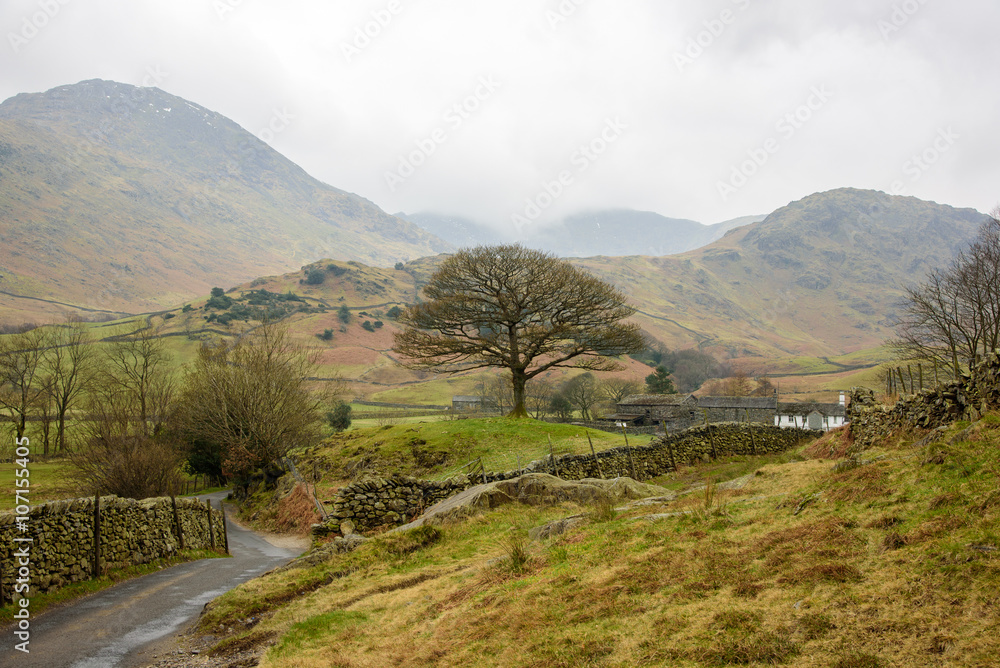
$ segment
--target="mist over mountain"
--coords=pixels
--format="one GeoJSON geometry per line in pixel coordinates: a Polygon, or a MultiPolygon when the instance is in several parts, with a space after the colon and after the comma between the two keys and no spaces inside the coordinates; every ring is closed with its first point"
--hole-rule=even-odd
{"type": "Polygon", "coordinates": [[[452,246],[406,221],[389,215],[366,199],[322,183],[228,118],[164,91],[92,79],[40,93],[16,95],[0,106],[0,291],[61,300],[93,307],[132,311],[173,304],[215,286],[227,286],[263,275],[289,271],[322,256],[384,265],[450,250],[452,246]]]}
{"type": "Polygon", "coordinates": [[[426,231],[459,247],[487,244],[519,242],[529,247],[550,252],[562,257],[573,257],[646,255],[659,256],[680,253],[702,247],[720,238],[730,229],[762,220],[765,216],[747,216],[712,225],[705,225],[692,220],[669,218],[656,213],[626,209],[610,209],[575,214],[553,224],[525,226],[518,234],[512,229],[506,233],[464,218],[426,212],[414,214],[400,213],[396,215],[416,224],[426,231]]]}

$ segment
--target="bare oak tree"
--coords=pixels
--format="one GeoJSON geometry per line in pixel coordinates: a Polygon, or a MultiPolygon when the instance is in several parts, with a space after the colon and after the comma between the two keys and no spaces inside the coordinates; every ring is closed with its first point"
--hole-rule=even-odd
{"type": "Polygon", "coordinates": [[[601,390],[606,401],[611,404],[618,404],[628,396],[640,394],[643,388],[638,382],[632,380],[616,378],[609,378],[602,381],[600,385],[601,390]]]}
{"type": "Polygon", "coordinates": [[[601,389],[594,375],[588,372],[571,378],[564,383],[560,393],[567,398],[574,407],[580,411],[581,417],[585,420],[590,420],[594,418],[593,411],[594,406],[600,402],[602,394],[601,389]]]}
{"type": "Polygon", "coordinates": [[[526,418],[525,389],[527,381],[557,366],[596,371],[618,370],[623,367],[612,357],[641,351],[646,348],[637,324],[623,322],[635,312],[621,292],[612,286],[550,254],[516,245],[495,245],[465,249],[446,259],[424,289],[428,301],[409,307],[400,321],[407,329],[396,334],[394,350],[405,358],[405,366],[446,374],[465,369],[495,367],[510,371],[514,405],[509,415],[526,418]]]}
{"type": "Polygon", "coordinates": [[[555,389],[551,382],[543,379],[537,379],[526,387],[526,408],[531,416],[536,419],[540,419],[546,416],[551,410],[551,402],[555,395],[555,389]]]}

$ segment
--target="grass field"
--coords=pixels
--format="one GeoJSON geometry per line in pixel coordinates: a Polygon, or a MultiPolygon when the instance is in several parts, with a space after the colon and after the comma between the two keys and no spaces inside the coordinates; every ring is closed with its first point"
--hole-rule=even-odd
{"type": "MultiPolygon", "coordinates": [[[[30,499],[30,505],[39,505],[47,501],[76,497],[74,482],[71,477],[72,467],[67,460],[53,460],[45,462],[30,462],[28,468],[30,485],[28,495],[30,499]]],[[[2,462],[0,466],[0,510],[12,510],[15,506],[15,473],[16,465],[10,462],[2,462]]]]}
{"type": "MultiPolygon", "coordinates": [[[[30,485],[28,494],[31,506],[40,505],[48,501],[76,498],[82,495],[73,476],[73,466],[67,458],[42,461],[30,461],[28,466],[30,485]]],[[[17,467],[13,462],[1,462],[0,467],[0,511],[11,510],[16,506],[15,471],[17,467]]],[[[193,477],[182,473],[182,486],[191,483],[191,490],[195,490],[194,483],[198,483],[197,494],[221,490],[222,488],[207,488],[204,476],[193,477]]]]}
{"type": "MultiPolygon", "coordinates": [[[[590,452],[591,444],[598,451],[626,444],[624,435],[607,433],[566,424],[552,424],[530,419],[498,418],[443,420],[413,419],[404,423],[355,429],[331,436],[323,445],[293,452],[309,468],[314,462],[333,478],[352,478],[364,474],[390,475],[395,474],[434,478],[442,478],[462,472],[462,467],[474,460],[482,460],[486,470],[511,471],[550,454],[550,450],[556,454],[578,454],[590,452]]],[[[646,444],[652,437],[629,435],[629,443],[634,445],[646,444]]]]}
{"type": "MultiPolygon", "coordinates": [[[[974,425],[962,422],[915,445],[927,432],[907,433],[864,454],[867,464],[834,468],[829,456],[848,445],[838,433],[789,457],[752,463],[756,473],[742,489],[721,491],[710,485],[666,503],[608,513],[571,505],[536,507],[506,506],[460,523],[377,537],[352,553],[331,555],[317,564],[257,578],[211,603],[197,631],[224,637],[216,652],[222,655],[252,647],[266,648],[261,667],[478,666],[790,666],[848,668],[910,666],[982,667],[1000,665],[1000,487],[1000,415],[993,413],[974,425]],[[584,524],[546,541],[529,541],[526,531],[551,520],[584,512],[584,524]]],[[[680,472],[694,480],[721,472],[716,468],[680,472]]]]}

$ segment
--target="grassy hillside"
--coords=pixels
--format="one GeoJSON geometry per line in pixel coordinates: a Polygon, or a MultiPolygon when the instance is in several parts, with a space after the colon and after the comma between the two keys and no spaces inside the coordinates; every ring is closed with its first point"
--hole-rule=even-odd
{"type": "MultiPolygon", "coordinates": [[[[463,419],[393,425],[354,430],[334,435],[321,445],[295,453],[308,469],[314,463],[335,478],[354,478],[364,475],[409,475],[431,478],[442,478],[457,473],[472,460],[481,459],[487,471],[507,471],[549,456],[550,450],[558,455],[589,453],[592,442],[595,450],[600,451],[626,444],[624,435],[590,430],[569,424],[554,424],[528,419],[487,418],[483,419],[463,419]]],[[[651,437],[631,435],[628,442],[634,445],[647,444],[651,437]]]]}
{"type": "MultiPolygon", "coordinates": [[[[496,372],[482,371],[439,376],[426,372],[414,372],[399,366],[397,358],[392,352],[393,334],[401,328],[392,316],[392,309],[410,304],[433,267],[428,261],[412,262],[399,270],[370,267],[357,262],[321,260],[292,273],[259,278],[230,289],[222,300],[212,300],[206,295],[173,308],[142,317],[130,317],[90,326],[96,338],[104,338],[123,332],[152,326],[164,340],[177,369],[192,361],[202,343],[222,339],[233,339],[259,325],[263,316],[287,322],[293,338],[317,358],[317,383],[342,383],[344,399],[362,398],[391,403],[450,405],[452,395],[475,395],[477,383],[496,372]]],[[[650,371],[644,364],[625,358],[625,370],[612,375],[641,381],[650,371]]],[[[556,370],[545,376],[555,380],[565,377],[565,372],[556,370]]]]}
{"type": "MultiPolygon", "coordinates": [[[[407,222],[386,214],[368,200],[323,184],[227,118],[160,90],[94,80],[41,93],[18,95],[0,105],[0,261],[0,291],[104,310],[138,312],[177,304],[216,285],[227,287],[266,274],[288,271],[323,256],[385,265],[447,250],[451,247],[407,222]]],[[[9,317],[9,313],[29,306],[52,315],[67,308],[0,295],[0,323],[9,317]]]]}
{"type": "MultiPolygon", "coordinates": [[[[771,375],[785,398],[835,400],[838,390],[874,382],[875,368],[888,358],[882,344],[891,334],[901,286],[921,278],[927,268],[943,265],[976,230],[982,214],[870,191],[839,190],[814,195],[771,214],[764,221],[741,227],[705,248],[681,255],[662,257],[600,257],[572,261],[624,290],[637,310],[635,319],[648,335],[674,349],[698,347],[752,375],[771,375]]],[[[397,328],[391,309],[415,302],[443,256],[428,256],[384,269],[353,261],[322,259],[289,273],[262,276],[228,289],[229,304],[209,303],[206,289],[201,297],[146,318],[168,338],[177,363],[190,360],[203,341],[220,336],[237,336],[257,323],[262,313],[287,320],[296,338],[320,357],[319,379],[344,378],[348,397],[396,403],[447,404],[455,394],[475,394],[477,382],[490,374],[482,372],[443,377],[401,369],[390,349],[397,328]],[[345,323],[341,308],[350,312],[345,323]]],[[[626,359],[626,369],[617,375],[639,382],[650,372],[645,365],[626,359]]],[[[51,306],[43,302],[19,300],[20,304],[51,306]]],[[[565,378],[564,372],[554,372],[549,379],[565,378]]]]}
{"type": "Polygon", "coordinates": [[[992,413],[974,425],[960,423],[945,431],[907,434],[864,454],[864,463],[834,467],[830,456],[847,448],[836,436],[791,457],[761,466],[742,488],[723,491],[705,487],[665,504],[627,507],[615,513],[576,507],[505,507],[462,523],[381,536],[349,554],[330,555],[312,566],[273,573],[248,583],[210,604],[197,633],[214,633],[217,654],[232,657],[264,652],[260,666],[635,666],[778,665],[844,668],[906,666],[993,666],[1000,662],[1000,554],[1000,492],[997,488],[1000,415],[992,413]],[[528,529],[581,511],[589,514],[584,524],[545,542],[528,541],[528,529]]]}
{"type": "Polygon", "coordinates": [[[578,263],[624,290],[639,309],[638,322],[672,348],[696,346],[750,366],[766,367],[769,360],[791,357],[837,356],[880,346],[892,331],[892,323],[903,287],[923,278],[928,269],[944,265],[975,233],[985,216],[973,210],[952,208],[907,197],[893,197],[880,192],[845,189],[816,194],[775,211],[763,221],[735,229],[715,243],[692,252],[669,257],[591,258],[578,263]]]}

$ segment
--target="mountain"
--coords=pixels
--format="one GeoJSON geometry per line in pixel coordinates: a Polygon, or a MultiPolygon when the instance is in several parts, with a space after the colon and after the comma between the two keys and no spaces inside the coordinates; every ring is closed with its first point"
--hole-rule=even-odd
{"type": "Polygon", "coordinates": [[[890,338],[903,287],[922,280],[929,269],[947,264],[957,251],[969,243],[986,217],[973,209],[959,209],[910,197],[896,197],[880,192],[847,188],[815,194],[776,210],[760,222],[731,230],[716,242],[694,251],[667,257],[600,257],[581,260],[577,263],[626,291],[639,310],[638,319],[646,330],[673,349],[696,345],[721,357],[743,359],[752,364],[765,359],[804,356],[836,356],[877,346],[890,338]]]}
{"type": "MultiPolygon", "coordinates": [[[[93,79],[40,93],[17,95],[0,106],[0,291],[108,310],[137,311],[175,304],[215,286],[228,286],[265,274],[288,272],[322,256],[384,265],[450,250],[451,246],[409,222],[393,217],[365,199],[324,184],[226,117],[156,88],[143,88],[93,79]]],[[[25,308],[25,302],[1,294],[0,308],[25,308]]]]}
{"type": "Polygon", "coordinates": [[[623,209],[615,209],[573,215],[554,225],[529,231],[527,244],[568,257],[588,257],[596,255],[671,255],[699,248],[721,237],[727,230],[760,217],[741,219],[744,223],[728,222],[707,226],[691,220],[668,218],[656,213],[623,209]]]}
{"type": "Polygon", "coordinates": [[[406,214],[402,213],[396,215],[416,224],[426,231],[461,247],[489,244],[519,242],[529,247],[547,251],[562,257],[586,257],[598,255],[624,256],[631,255],[669,255],[697,249],[720,238],[730,229],[762,220],[764,216],[748,216],[712,225],[706,225],[690,220],[669,218],[656,213],[626,209],[613,209],[574,214],[552,225],[526,227],[519,238],[512,230],[508,233],[499,232],[489,227],[464,218],[431,213],[406,214]]]}
{"type": "Polygon", "coordinates": [[[489,227],[461,217],[426,212],[413,214],[408,214],[400,212],[395,215],[416,225],[428,233],[444,240],[458,248],[482,245],[492,245],[513,242],[513,236],[501,234],[489,227]]]}

